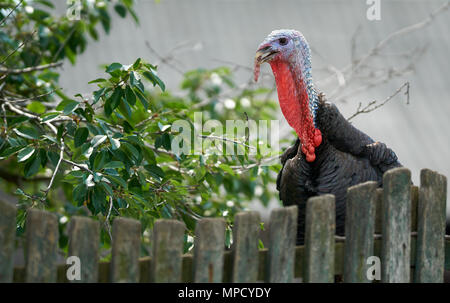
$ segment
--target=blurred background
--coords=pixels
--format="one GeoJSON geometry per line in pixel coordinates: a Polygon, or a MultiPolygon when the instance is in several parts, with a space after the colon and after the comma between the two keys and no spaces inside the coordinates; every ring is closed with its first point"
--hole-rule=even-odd
{"type": "MultiPolygon", "coordinates": [[[[356,126],[376,140],[384,142],[395,151],[403,165],[411,169],[414,184],[420,184],[420,169],[429,168],[450,176],[449,104],[450,82],[450,65],[449,61],[450,37],[448,30],[450,25],[448,2],[442,1],[380,0],[380,20],[368,20],[367,11],[372,5],[364,1],[288,0],[275,1],[263,0],[160,0],[137,0],[135,9],[140,21],[139,26],[130,18],[123,19],[114,14],[109,36],[100,30],[100,41],[90,41],[88,50],[79,56],[75,65],[64,64],[60,83],[68,96],[80,92],[91,93],[95,88],[86,81],[103,76],[103,69],[99,65],[114,62],[132,64],[138,56],[158,65],[158,74],[165,82],[169,90],[176,94],[180,89],[179,84],[185,72],[197,68],[213,68],[226,65],[235,72],[237,81],[245,85],[251,85],[253,59],[257,45],[273,30],[283,28],[296,29],[303,33],[312,48],[313,75],[318,89],[324,93],[330,101],[336,103],[344,116],[349,117],[356,113],[361,102],[360,110],[373,101],[377,101],[368,108],[387,103],[370,113],[359,114],[351,120],[356,126]],[[405,94],[407,87],[409,81],[409,94],[405,94]]],[[[262,85],[273,87],[273,77],[267,64],[262,69],[262,85]]],[[[280,112],[281,135],[294,141],[294,136],[280,112]]],[[[267,209],[256,203],[252,206],[267,215],[271,207],[279,204],[274,200],[267,209]]],[[[64,1],[54,1],[58,10],[63,12],[66,8],[64,1]]]]}

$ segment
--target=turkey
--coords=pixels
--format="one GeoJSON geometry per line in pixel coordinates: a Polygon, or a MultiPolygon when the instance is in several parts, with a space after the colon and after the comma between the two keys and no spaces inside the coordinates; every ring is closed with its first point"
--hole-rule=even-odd
{"type": "Polygon", "coordinates": [[[298,221],[297,244],[304,244],[306,202],[309,197],[326,194],[333,194],[336,199],[336,233],[344,236],[346,195],[348,187],[367,181],[377,181],[381,187],[383,173],[392,168],[401,166],[395,153],[384,144],[373,140],[367,135],[356,128],[345,119],[334,104],[326,102],[324,96],[316,91],[313,84],[311,69],[311,58],[309,45],[301,33],[295,30],[276,30],[269,34],[256,50],[254,76],[257,82],[261,63],[269,62],[275,78],[279,102],[282,112],[288,123],[297,132],[298,138],[294,145],[286,150],[281,157],[282,168],[278,175],[277,186],[283,205],[297,205],[299,212],[298,221]]]}

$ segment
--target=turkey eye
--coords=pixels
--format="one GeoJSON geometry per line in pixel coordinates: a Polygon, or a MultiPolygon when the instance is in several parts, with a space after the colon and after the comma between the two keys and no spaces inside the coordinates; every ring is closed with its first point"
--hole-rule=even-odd
{"type": "Polygon", "coordinates": [[[287,40],[286,38],[280,38],[279,41],[280,45],[286,45],[288,41],[287,40]]]}

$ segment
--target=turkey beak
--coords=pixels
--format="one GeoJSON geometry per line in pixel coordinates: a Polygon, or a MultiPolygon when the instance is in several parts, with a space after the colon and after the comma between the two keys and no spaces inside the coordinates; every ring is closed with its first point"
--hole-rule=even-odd
{"type": "Polygon", "coordinates": [[[255,57],[255,62],[259,64],[261,64],[270,60],[278,51],[274,49],[271,45],[262,45],[257,51],[255,57]]]}

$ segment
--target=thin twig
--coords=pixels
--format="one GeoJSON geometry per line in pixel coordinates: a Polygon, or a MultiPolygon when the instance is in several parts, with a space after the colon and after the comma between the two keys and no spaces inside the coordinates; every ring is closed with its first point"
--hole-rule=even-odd
{"type": "Polygon", "coordinates": [[[16,9],[22,4],[23,0],[21,0],[9,13],[6,17],[4,17],[0,23],[0,26],[4,25],[3,24],[16,9]]]}
{"type": "Polygon", "coordinates": [[[46,125],[51,129],[53,133],[57,134],[57,130],[56,127],[49,122],[48,121],[44,122],[42,122],[42,118],[36,115],[28,113],[14,106],[10,103],[8,102],[3,103],[6,105],[10,108],[10,110],[20,115],[25,116],[29,118],[38,120],[40,123],[44,123],[46,125]]]}
{"type": "Polygon", "coordinates": [[[405,94],[407,98],[407,100],[406,104],[409,104],[409,89],[410,85],[409,82],[405,82],[403,85],[398,88],[395,92],[380,103],[376,104],[378,102],[374,100],[368,103],[365,107],[361,108],[362,104],[360,102],[357,109],[355,113],[348,118],[346,119],[349,121],[355,117],[360,114],[367,113],[371,112],[383,106],[388,102],[394,97],[402,91],[402,89],[406,87],[405,94]]]}
{"type": "Polygon", "coordinates": [[[64,154],[65,144],[63,139],[61,136],[60,143],[61,143],[60,152],[59,158],[56,166],[49,183],[47,188],[44,190],[45,196],[44,201],[47,196],[52,186],[56,175],[59,169],[61,163],[63,159],[64,154]]]}
{"type": "Polygon", "coordinates": [[[36,30],[34,30],[30,36],[31,37],[26,37],[28,38],[24,41],[13,51],[0,62],[0,64],[3,64],[5,62],[14,54],[32,38],[36,32],[36,30]]]}
{"type": "Polygon", "coordinates": [[[0,73],[15,74],[29,73],[31,72],[43,70],[47,69],[61,66],[64,63],[62,62],[57,62],[53,63],[30,67],[19,69],[12,69],[8,68],[0,67],[0,73]]]}
{"type": "Polygon", "coordinates": [[[111,242],[112,240],[112,236],[111,227],[109,223],[109,219],[112,211],[113,205],[113,200],[111,196],[109,198],[110,203],[109,210],[104,223],[106,227],[106,229],[109,235],[111,242]]]}
{"type": "Polygon", "coordinates": [[[40,95],[27,98],[19,99],[1,99],[0,97],[0,101],[12,103],[16,103],[29,101],[34,99],[38,99],[52,94],[56,89],[51,90],[51,91],[40,95]]]}
{"type": "Polygon", "coordinates": [[[58,56],[62,50],[67,44],[70,39],[74,33],[77,27],[79,21],[76,21],[74,25],[74,26],[69,34],[59,48],[55,54],[52,59],[52,61],[56,61],[58,56]]]}

